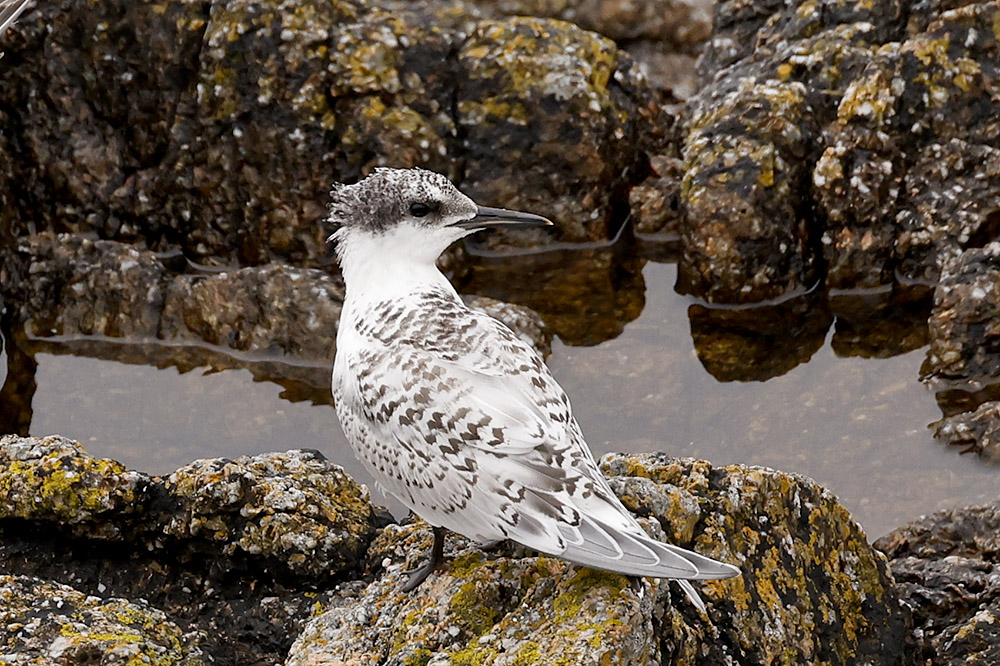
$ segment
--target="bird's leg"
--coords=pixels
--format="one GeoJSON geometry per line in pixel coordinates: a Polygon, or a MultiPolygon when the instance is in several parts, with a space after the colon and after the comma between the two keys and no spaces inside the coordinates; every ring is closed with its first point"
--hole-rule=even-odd
{"type": "Polygon", "coordinates": [[[433,527],[434,539],[429,558],[426,562],[415,569],[403,573],[411,574],[406,583],[400,589],[404,592],[408,592],[413,590],[419,586],[428,576],[444,562],[443,552],[444,544],[445,532],[444,528],[438,527],[433,527]]]}

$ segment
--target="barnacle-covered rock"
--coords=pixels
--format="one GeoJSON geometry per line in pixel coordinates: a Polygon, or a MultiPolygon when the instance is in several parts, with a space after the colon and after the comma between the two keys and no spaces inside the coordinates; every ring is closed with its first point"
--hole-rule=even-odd
{"type": "Polygon", "coordinates": [[[0,440],[0,520],[19,519],[47,525],[58,525],[90,538],[116,540],[122,538],[126,527],[135,521],[135,515],[143,512],[147,504],[147,490],[151,483],[150,477],[127,469],[115,460],[92,458],[77,442],[58,436],[40,438],[5,435],[0,440]]]}
{"type": "Polygon", "coordinates": [[[610,454],[602,459],[602,466],[629,509],[658,519],[670,541],[740,567],[742,575],[735,579],[702,582],[699,587],[716,620],[701,637],[683,635],[676,620],[665,617],[658,633],[662,645],[669,644],[689,655],[676,663],[767,663],[894,664],[902,660],[906,631],[905,616],[893,589],[893,581],[884,557],[869,545],[860,527],[828,491],[805,478],[761,468],[739,467],[714,468],[706,462],[670,458],[663,454],[628,455],[610,454]],[[657,504],[666,507],[665,513],[653,513],[644,497],[653,495],[629,477],[637,477],[670,500],[657,504]],[[704,641],[697,649],[689,643],[704,641]]]}
{"type": "Polygon", "coordinates": [[[973,411],[960,413],[931,424],[936,438],[950,445],[959,447],[962,453],[974,453],[983,459],[994,464],[1000,464],[1000,401],[987,401],[973,411]]]}
{"type": "Polygon", "coordinates": [[[1000,48],[993,28],[1000,11],[994,3],[982,2],[943,12],[920,15],[927,25],[904,41],[887,43],[876,50],[862,73],[848,85],[839,103],[836,119],[824,129],[825,151],[816,164],[813,177],[817,200],[827,219],[822,238],[824,258],[830,267],[827,284],[834,287],[865,287],[891,283],[897,273],[908,280],[936,281],[943,266],[965,248],[982,245],[996,234],[998,197],[988,184],[1000,175],[1000,155],[995,148],[1000,132],[1000,100],[990,87],[1000,61],[1000,48]]]}
{"type": "Polygon", "coordinates": [[[717,9],[715,31],[702,62],[706,84],[690,102],[692,112],[684,147],[685,187],[682,191],[684,257],[681,262],[681,286],[709,300],[732,303],[755,302],[795,292],[823,267],[827,287],[836,289],[879,288],[903,280],[935,281],[943,265],[964,248],[982,245],[996,235],[998,200],[988,184],[996,179],[1000,104],[992,85],[1000,63],[996,24],[999,8],[990,1],[959,6],[918,4],[906,10],[897,0],[831,2],[798,2],[777,13],[767,2],[722,2],[717,9]]]}
{"type": "Polygon", "coordinates": [[[419,564],[430,542],[430,530],[421,522],[406,527],[388,527],[373,544],[369,556],[383,572],[370,585],[356,590],[350,602],[313,617],[292,648],[286,666],[324,663],[382,661],[403,664],[525,664],[633,664],[650,666],[660,661],[653,636],[653,594],[638,597],[625,577],[567,565],[556,559],[509,549],[487,554],[460,538],[450,539],[446,553],[454,559],[412,593],[399,594],[399,586],[407,579],[400,569],[419,564]]]}
{"type": "Polygon", "coordinates": [[[610,40],[563,21],[523,18],[479,22],[457,55],[462,74],[457,89],[458,122],[464,138],[465,162],[463,189],[477,201],[539,213],[555,221],[566,236],[574,240],[606,239],[614,198],[623,191],[641,161],[637,145],[654,142],[656,130],[650,119],[657,112],[630,58],[610,40]]]}
{"type": "Polygon", "coordinates": [[[25,576],[0,575],[0,648],[3,664],[11,666],[73,666],[80,664],[107,666],[114,664],[145,664],[161,666],[202,666],[213,662],[200,647],[205,640],[204,631],[184,631],[161,611],[140,600],[106,599],[87,595],[69,586],[25,576]]]}
{"type": "Polygon", "coordinates": [[[452,558],[412,593],[400,594],[406,568],[418,565],[430,546],[430,532],[424,523],[389,527],[374,541],[368,555],[374,581],[350,590],[350,600],[314,617],[292,649],[287,666],[366,659],[406,664],[655,664],[667,658],[675,665],[746,663],[901,664],[905,642],[905,615],[895,596],[885,559],[867,543],[864,533],[829,493],[806,479],[764,469],[740,467],[713,468],[709,463],[650,455],[611,454],[602,463],[617,494],[655,536],[740,566],[743,577],[695,584],[708,606],[708,615],[699,614],[672,582],[646,580],[640,596],[623,576],[571,565],[506,544],[485,552],[459,537],[446,539],[446,554],[452,558]]]}
{"type": "Polygon", "coordinates": [[[256,558],[272,563],[279,573],[318,581],[332,578],[356,567],[374,533],[380,518],[369,501],[367,489],[357,484],[339,467],[328,462],[318,452],[294,450],[283,453],[240,457],[235,460],[217,459],[199,460],[177,470],[166,479],[166,489],[177,506],[164,528],[164,533],[186,541],[196,551],[214,551],[240,562],[256,558]]]}
{"type": "Polygon", "coordinates": [[[935,665],[948,666],[970,665],[986,666],[1000,659],[1000,514],[1000,504],[995,504],[938,512],[915,521],[894,531],[878,540],[875,545],[889,557],[901,600],[911,609],[915,627],[914,636],[918,644],[914,655],[935,665]]]}
{"type": "Polygon", "coordinates": [[[946,267],[935,292],[933,309],[929,322],[930,346],[924,368],[925,373],[936,378],[955,381],[980,381],[1000,378],[1000,243],[994,241],[983,248],[968,250],[946,267]]]}
{"type": "Polygon", "coordinates": [[[814,120],[806,98],[806,89],[800,82],[748,81],[746,85],[695,111],[689,123],[683,150],[685,171],[681,194],[686,214],[680,229],[684,253],[679,264],[679,288],[714,302],[740,301],[753,302],[777,297],[806,287],[815,280],[815,259],[810,252],[810,234],[801,184],[806,174],[805,161],[814,120]]]}

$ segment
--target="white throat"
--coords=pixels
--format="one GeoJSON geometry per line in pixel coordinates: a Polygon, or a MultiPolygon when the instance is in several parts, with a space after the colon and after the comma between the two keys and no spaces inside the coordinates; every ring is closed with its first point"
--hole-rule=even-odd
{"type": "Polygon", "coordinates": [[[451,285],[436,266],[436,260],[448,245],[465,235],[466,231],[456,228],[424,229],[409,225],[400,225],[376,235],[363,230],[343,229],[338,232],[338,258],[347,289],[347,300],[359,299],[364,300],[400,296],[432,286],[451,285]]]}

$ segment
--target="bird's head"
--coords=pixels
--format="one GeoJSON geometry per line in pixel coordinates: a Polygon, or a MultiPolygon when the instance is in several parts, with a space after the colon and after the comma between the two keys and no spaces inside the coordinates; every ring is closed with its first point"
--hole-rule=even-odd
{"type": "Polygon", "coordinates": [[[352,185],[334,184],[332,189],[329,220],[337,228],[328,240],[337,241],[339,253],[343,256],[344,246],[365,239],[381,242],[388,253],[394,249],[433,262],[453,242],[480,229],[501,226],[544,226],[552,223],[537,215],[480,206],[461,192],[444,176],[420,168],[404,169],[377,168],[369,176],[352,185]]]}

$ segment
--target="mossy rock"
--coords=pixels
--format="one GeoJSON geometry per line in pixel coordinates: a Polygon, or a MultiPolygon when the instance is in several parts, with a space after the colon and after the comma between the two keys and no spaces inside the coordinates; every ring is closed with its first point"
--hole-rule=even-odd
{"type": "Polygon", "coordinates": [[[864,533],[831,494],[807,479],[760,468],[738,467],[714,468],[707,462],[673,459],[663,455],[612,455],[602,461],[616,492],[657,537],[740,566],[742,577],[696,584],[709,612],[699,613],[672,583],[645,579],[635,586],[625,577],[573,565],[507,543],[486,552],[459,537],[449,536],[445,553],[452,559],[411,594],[399,591],[408,570],[421,563],[431,544],[430,531],[424,523],[387,527],[373,543],[368,555],[373,582],[353,592],[350,603],[314,617],[291,651],[288,666],[352,658],[396,664],[672,664],[679,665],[744,664],[886,665],[903,663],[907,619],[894,593],[885,558],[868,544],[864,533]]]}

